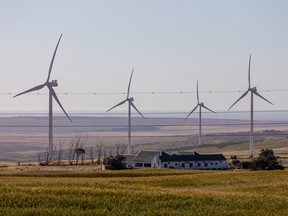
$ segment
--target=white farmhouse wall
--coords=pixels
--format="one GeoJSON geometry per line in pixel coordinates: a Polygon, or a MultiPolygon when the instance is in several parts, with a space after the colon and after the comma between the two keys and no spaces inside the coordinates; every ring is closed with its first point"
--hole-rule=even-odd
{"type": "Polygon", "coordinates": [[[161,164],[159,157],[159,153],[155,155],[151,161],[151,168],[158,168],[162,165],[161,164]]]}
{"type": "Polygon", "coordinates": [[[227,161],[183,161],[178,161],[176,162],[165,162],[161,163],[160,167],[163,168],[167,168],[184,169],[227,169],[228,167],[227,161]]]}
{"type": "Polygon", "coordinates": [[[149,168],[156,168],[160,168],[161,164],[161,162],[159,158],[159,153],[157,153],[152,159],[151,161],[137,161],[134,165],[133,167],[136,168],[148,168],[147,166],[144,165],[146,164],[151,164],[151,166],[149,166],[149,168]]]}

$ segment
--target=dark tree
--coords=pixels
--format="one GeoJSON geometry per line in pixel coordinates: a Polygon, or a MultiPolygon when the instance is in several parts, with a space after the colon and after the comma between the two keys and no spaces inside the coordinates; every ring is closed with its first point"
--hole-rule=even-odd
{"type": "Polygon", "coordinates": [[[238,166],[239,168],[244,169],[252,169],[253,165],[253,162],[245,161],[243,161],[239,163],[238,166]]]}
{"type": "Polygon", "coordinates": [[[76,156],[76,165],[78,165],[79,157],[81,156],[82,165],[84,165],[84,158],[85,150],[82,148],[77,148],[76,150],[75,148],[76,156]]]}
{"type": "Polygon", "coordinates": [[[124,158],[122,155],[117,155],[115,156],[111,156],[106,158],[106,160],[105,164],[108,165],[108,169],[116,170],[125,169],[124,158]]]}
{"type": "Polygon", "coordinates": [[[279,163],[274,155],[274,154],[273,150],[269,149],[262,149],[259,155],[255,161],[254,160],[253,168],[259,170],[268,170],[283,169],[285,168],[281,165],[279,163]]]}

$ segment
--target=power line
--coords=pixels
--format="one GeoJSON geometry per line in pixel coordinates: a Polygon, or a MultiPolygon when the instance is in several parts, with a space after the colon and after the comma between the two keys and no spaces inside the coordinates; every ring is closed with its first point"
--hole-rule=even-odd
{"type": "MultiPolygon", "coordinates": [[[[171,94],[195,94],[198,92],[194,91],[147,91],[145,92],[131,92],[131,94],[142,95],[148,95],[171,94]]],[[[125,95],[128,93],[124,92],[59,92],[58,95],[125,95]]],[[[206,91],[199,91],[199,93],[209,94],[220,93],[242,93],[246,91],[246,90],[210,90],[206,91]]],[[[259,90],[259,89],[256,91],[261,92],[288,92],[288,89],[265,89],[259,90]]],[[[15,95],[18,93],[12,92],[0,92],[0,95],[15,95]]],[[[39,95],[47,95],[50,93],[30,93],[28,94],[39,95]]]]}
{"type": "MultiPolygon", "coordinates": [[[[115,128],[119,128],[128,127],[127,125],[123,124],[117,124],[113,125],[53,125],[53,128],[111,128],[111,127],[115,128]]],[[[133,124],[133,127],[143,128],[148,127],[198,127],[198,123],[197,125],[196,123],[192,125],[187,123],[188,124],[133,124]]],[[[212,126],[250,126],[250,121],[249,123],[247,119],[247,123],[243,122],[244,123],[208,123],[202,122],[202,125],[207,127],[212,126]]],[[[0,125],[0,128],[47,128],[50,126],[46,125],[0,125]]],[[[255,123],[254,121],[254,125],[262,126],[269,125],[288,125],[288,122],[261,122],[255,123]]]]}
{"type": "MultiPolygon", "coordinates": [[[[218,132],[219,133],[202,134],[202,137],[211,138],[215,137],[219,137],[223,138],[227,137],[231,138],[232,137],[238,138],[236,137],[243,137],[247,138],[248,141],[249,139],[249,132],[224,133],[223,134],[218,132]]],[[[184,135],[133,135],[132,138],[147,138],[145,139],[151,138],[164,138],[162,137],[169,138],[176,138],[183,137],[181,138],[193,137],[198,138],[198,134],[186,134],[184,135]]],[[[88,135],[84,133],[81,133],[82,136],[83,134],[83,138],[92,139],[96,138],[99,139],[104,138],[117,139],[122,138],[127,139],[127,135],[126,134],[120,135],[113,135],[115,136],[109,135],[88,135]]],[[[268,137],[281,137],[285,136],[286,137],[288,136],[288,132],[276,133],[278,132],[264,133],[257,133],[257,131],[254,135],[255,138],[268,137]]],[[[22,139],[23,142],[26,139],[47,139],[48,136],[42,135],[36,136],[38,135],[29,135],[22,139]]],[[[75,138],[75,134],[70,134],[72,135],[57,135],[53,137],[56,139],[75,138]]],[[[21,137],[23,136],[19,134],[20,138],[21,137]]],[[[146,143],[146,141],[144,140],[142,141],[146,143]]],[[[157,143],[160,141],[156,141],[157,143]]]]}
{"type": "MultiPolygon", "coordinates": [[[[83,111],[75,112],[71,111],[73,112],[69,112],[69,115],[75,118],[79,117],[83,117],[87,116],[92,117],[98,117],[98,115],[102,115],[109,116],[112,118],[116,118],[115,115],[127,115],[127,112],[121,112],[107,113],[106,111],[100,112],[83,111]]],[[[12,112],[7,112],[3,111],[2,113],[0,110],[0,117],[1,115],[6,116],[4,115],[11,116],[23,116],[40,117],[46,117],[47,113],[46,111],[36,111],[32,113],[30,112],[21,111],[17,112],[16,111],[12,112]]],[[[147,115],[186,115],[191,111],[190,109],[186,111],[165,111],[157,112],[153,111],[149,112],[142,112],[142,114],[147,115]]],[[[216,114],[232,114],[249,113],[252,111],[248,110],[221,110],[216,112],[216,114]]],[[[269,109],[271,110],[255,110],[252,112],[257,113],[283,113],[288,112],[288,110],[286,109],[273,110],[269,109]]],[[[64,117],[61,112],[54,112],[54,114],[58,117],[64,117]]],[[[202,111],[202,113],[206,113],[211,114],[210,112],[206,111],[202,111]]],[[[169,118],[183,118],[181,117],[166,117],[169,118]]],[[[130,114],[135,115],[139,115],[135,112],[130,114]]],[[[198,111],[193,112],[198,114],[198,111]]],[[[150,117],[153,118],[158,118],[156,117],[150,117]]]]}

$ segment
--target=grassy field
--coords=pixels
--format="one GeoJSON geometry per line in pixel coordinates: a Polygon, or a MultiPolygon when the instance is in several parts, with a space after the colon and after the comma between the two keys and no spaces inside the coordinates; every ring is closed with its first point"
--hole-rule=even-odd
{"type": "Polygon", "coordinates": [[[241,171],[190,171],[147,169],[149,170],[105,171],[86,170],[82,172],[73,171],[67,172],[52,171],[48,172],[34,171],[0,174],[0,215],[288,215],[288,171],[267,171],[263,172],[241,171]]]}

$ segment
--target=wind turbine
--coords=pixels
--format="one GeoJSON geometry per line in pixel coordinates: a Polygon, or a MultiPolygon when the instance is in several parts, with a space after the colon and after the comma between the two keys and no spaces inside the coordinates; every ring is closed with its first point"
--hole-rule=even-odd
{"type": "Polygon", "coordinates": [[[205,106],[203,102],[200,103],[199,98],[198,83],[198,79],[197,82],[197,104],[194,108],[188,115],[185,119],[184,121],[186,121],[191,114],[199,107],[199,130],[198,141],[198,145],[201,145],[202,127],[202,108],[203,108],[211,112],[215,113],[217,113],[205,106]]]}
{"type": "Polygon", "coordinates": [[[248,90],[233,104],[232,105],[228,110],[229,110],[238,102],[243,98],[250,92],[251,94],[251,100],[250,121],[250,158],[253,158],[253,152],[254,150],[253,146],[254,142],[253,137],[253,128],[254,118],[253,120],[254,104],[253,96],[254,94],[257,96],[261,98],[267,102],[273,105],[273,103],[272,103],[257,92],[257,88],[256,87],[252,87],[251,89],[250,73],[251,57],[251,53],[249,58],[248,75],[248,90]]]}
{"type": "Polygon", "coordinates": [[[133,68],[131,73],[128,87],[127,94],[127,95],[126,99],[114,106],[108,110],[106,111],[108,112],[113,109],[119,106],[124,104],[124,103],[128,102],[128,155],[130,155],[132,154],[131,137],[131,105],[145,120],[145,118],[141,113],[136,107],[133,102],[134,100],[134,98],[133,97],[129,97],[130,95],[130,87],[133,74],[134,68],[133,68]]]}
{"type": "Polygon", "coordinates": [[[23,94],[24,94],[42,89],[43,88],[46,86],[48,88],[49,92],[49,142],[48,151],[51,152],[53,148],[53,101],[52,97],[54,98],[65,114],[70,121],[72,122],[71,118],[68,115],[61,104],[53,88],[58,86],[57,80],[52,80],[50,83],[50,77],[54,61],[57,50],[59,44],[63,34],[61,34],[61,35],[56,46],[51,62],[49,67],[47,81],[46,79],[45,83],[37,86],[25,91],[14,96],[14,98],[23,94]]]}

